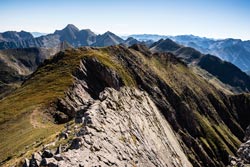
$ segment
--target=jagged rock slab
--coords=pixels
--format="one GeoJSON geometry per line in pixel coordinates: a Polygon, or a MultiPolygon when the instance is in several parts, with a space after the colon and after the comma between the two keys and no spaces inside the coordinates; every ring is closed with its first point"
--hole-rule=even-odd
{"type": "Polygon", "coordinates": [[[74,139],[70,141],[71,144],[66,152],[63,152],[59,155],[53,157],[58,161],[51,159],[51,157],[43,159],[42,161],[45,165],[49,163],[55,166],[71,167],[72,166],[141,166],[150,167],[154,166],[161,167],[190,167],[192,166],[185,155],[175,135],[169,125],[155,105],[150,99],[147,93],[134,89],[123,87],[120,91],[110,88],[105,89],[100,95],[99,100],[97,100],[87,109],[82,118],[83,121],[74,139]]]}

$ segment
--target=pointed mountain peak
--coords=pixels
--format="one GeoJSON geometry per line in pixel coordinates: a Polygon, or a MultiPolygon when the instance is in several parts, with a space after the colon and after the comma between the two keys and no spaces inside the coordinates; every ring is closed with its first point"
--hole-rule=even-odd
{"type": "Polygon", "coordinates": [[[66,32],[75,33],[79,32],[79,29],[75,26],[72,24],[68,24],[64,29],[60,30],[56,30],[55,33],[56,34],[62,34],[63,33],[64,34],[66,32]]]}
{"type": "Polygon", "coordinates": [[[76,26],[72,24],[68,24],[64,29],[71,29],[69,30],[79,31],[79,30],[76,26]]]}
{"type": "Polygon", "coordinates": [[[167,44],[176,45],[180,45],[178,44],[172,40],[168,38],[165,39],[162,39],[157,42],[160,43],[167,44]]]}
{"type": "Polygon", "coordinates": [[[136,40],[136,39],[132,37],[128,37],[126,40],[126,41],[135,40],[136,40]]]}
{"type": "Polygon", "coordinates": [[[93,44],[93,46],[97,46],[101,47],[106,46],[116,45],[124,43],[124,40],[118,36],[113,33],[109,31],[105,32],[104,34],[100,35],[97,36],[97,39],[95,44],[93,44]]]}
{"type": "Polygon", "coordinates": [[[181,46],[170,39],[168,37],[167,39],[163,40],[165,39],[160,39],[160,40],[154,43],[150,46],[151,50],[155,50],[155,49],[159,51],[175,51],[180,48],[181,48],[181,46]]]}
{"type": "Polygon", "coordinates": [[[102,35],[114,35],[117,36],[115,34],[109,31],[106,32],[102,35]]]}

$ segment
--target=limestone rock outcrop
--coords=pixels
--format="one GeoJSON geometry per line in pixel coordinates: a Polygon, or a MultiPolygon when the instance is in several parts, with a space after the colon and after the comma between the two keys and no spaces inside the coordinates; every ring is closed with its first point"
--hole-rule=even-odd
{"type": "MultiPolygon", "coordinates": [[[[134,88],[123,87],[120,91],[118,91],[112,88],[107,88],[102,92],[100,94],[99,99],[94,101],[85,111],[82,115],[81,121],[76,122],[68,128],[74,128],[71,133],[72,139],[63,147],[67,147],[59,154],[52,156],[50,151],[44,149],[43,158],[40,165],[48,165],[49,163],[53,166],[61,166],[65,167],[78,166],[140,166],[153,167],[151,166],[163,167],[167,166],[172,167],[190,167],[192,166],[188,160],[179,143],[177,137],[166,120],[149,97],[147,93],[134,88]]],[[[79,112],[84,112],[80,110],[79,112]]]]}

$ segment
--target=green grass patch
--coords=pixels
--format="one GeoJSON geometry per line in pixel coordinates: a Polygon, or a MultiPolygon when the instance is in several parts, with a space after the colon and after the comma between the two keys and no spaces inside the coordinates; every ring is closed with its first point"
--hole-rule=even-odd
{"type": "Polygon", "coordinates": [[[213,121],[209,121],[207,117],[202,116],[197,112],[195,112],[195,115],[197,120],[202,128],[204,135],[201,139],[202,143],[205,144],[206,147],[211,149],[211,153],[212,152],[218,157],[222,158],[227,158],[228,154],[233,155],[233,152],[230,150],[236,150],[236,146],[239,144],[239,140],[234,136],[232,137],[228,137],[233,134],[231,133],[230,133],[228,129],[223,126],[225,125],[216,125],[213,121]]]}
{"type": "MultiPolygon", "coordinates": [[[[38,109],[43,114],[43,108],[52,104],[56,99],[65,97],[65,93],[74,81],[72,74],[79,66],[82,59],[92,57],[98,59],[99,62],[113,70],[115,70],[122,79],[125,85],[130,86],[135,86],[135,82],[127,70],[107,52],[101,49],[88,49],[85,48],[81,49],[71,49],[59,54],[53,58],[49,60],[34,73],[32,75],[21,87],[0,101],[0,148],[1,146],[0,155],[0,163],[9,157],[16,158],[22,155],[26,147],[30,150],[35,147],[34,145],[28,146],[34,142],[38,142],[47,137],[47,138],[55,134],[61,127],[50,122],[44,123],[44,127],[37,128],[33,127],[30,121],[30,115],[33,111],[38,109]]],[[[38,118],[38,122],[42,121],[38,118]]]]}

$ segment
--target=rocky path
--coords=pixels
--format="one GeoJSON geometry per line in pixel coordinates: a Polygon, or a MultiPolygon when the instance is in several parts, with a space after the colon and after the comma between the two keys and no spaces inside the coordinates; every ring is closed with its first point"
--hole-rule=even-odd
{"type": "Polygon", "coordinates": [[[67,128],[60,136],[59,142],[68,141],[64,144],[61,144],[56,150],[52,151],[45,148],[41,153],[35,153],[31,159],[26,161],[24,166],[32,166],[33,163],[36,166],[61,166],[65,167],[80,166],[137,166],[150,167],[154,166],[161,167],[188,167],[192,166],[182,150],[177,138],[168,124],[146,93],[132,88],[123,88],[119,91],[107,87],[100,95],[98,100],[94,101],[85,111],[82,110],[77,113],[78,117],[77,121],[72,126],[67,128]],[[79,115],[82,115],[81,119],[79,121],[79,115]]]}

